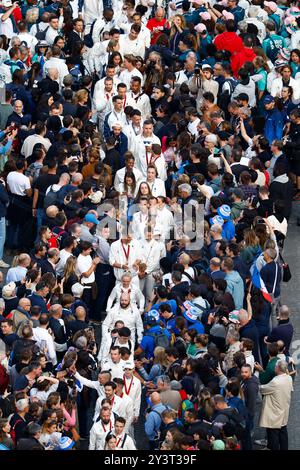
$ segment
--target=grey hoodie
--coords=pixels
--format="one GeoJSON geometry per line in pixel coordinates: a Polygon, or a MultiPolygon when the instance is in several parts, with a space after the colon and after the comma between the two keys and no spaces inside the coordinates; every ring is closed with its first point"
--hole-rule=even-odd
{"type": "Polygon", "coordinates": [[[232,296],[234,300],[235,306],[236,309],[240,309],[243,308],[244,292],[244,283],[241,277],[237,271],[232,271],[227,273],[225,279],[227,282],[227,287],[226,291],[230,293],[231,293],[232,296]]]}

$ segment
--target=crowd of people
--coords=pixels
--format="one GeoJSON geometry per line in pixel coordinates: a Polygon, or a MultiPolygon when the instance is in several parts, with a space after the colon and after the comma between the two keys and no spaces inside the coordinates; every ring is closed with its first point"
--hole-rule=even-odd
{"type": "Polygon", "coordinates": [[[2,0],[0,7],[0,295],[0,450],[251,450],[254,444],[272,450],[288,450],[287,424],[296,371],[291,349],[293,334],[289,307],[281,303],[282,284],[292,277],[283,255],[293,200],[300,200],[300,1],[214,0],[60,0],[2,0]]]}

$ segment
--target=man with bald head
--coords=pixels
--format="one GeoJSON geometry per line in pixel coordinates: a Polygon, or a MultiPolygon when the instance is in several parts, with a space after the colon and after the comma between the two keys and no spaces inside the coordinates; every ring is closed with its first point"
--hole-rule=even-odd
{"type": "Polygon", "coordinates": [[[64,322],[62,318],[62,306],[59,304],[53,304],[50,308],[49,314],[50,314],[49,326],[53,332],[54,338],[54,345],[57,356],[58,362],[61,361],[67,349],[67,337],[66,330],[64,322]]]}
{"type": "Polygon", "coordinates": [[[86,310],[83,306],[78,306],[75,310],[75,315],[76,319],[71,321],[67,323],[66,328],[68,337],[72,336],[78,331],[83,330],[89,327],[89,323],[86,320],[87,315],[86,310]]]}
{"type": "Polygon", "coordinates": [[[213,280],[220,279],[224,279],[225,277],[225,273],[220,269],[221,267],[221,262],[220,258],[214,257],[210,260],[210,273],[213,280]]]}
{"type": "Polygon", "coordinates": [[[253,353],[255,361],[259,362],[259,335],[258,330],[254,321],[249,313],[244,309],[240,309],[238,316],[239,326],[239,330],[240,338],[246,338],[251,339],[254,343],[253,353]]]}
{"type": "Polygon", "coordinates": [[[65,196],[69,193],[72,193],[77,190],[82,183],[83,179],[83,175],[80,173],[75,173],[72,177],[70,183],[63,185],[63,186],[59,191],[58,196],[58,200],[59,204],[63,205],[65,196]]]}
{"type": "Polygon", "coordinates": [[[162,421],[161,415],[167,408],[167,406],[163,405],[161,401],[160,394],[157,392],[153,392],[150,397],[151,407],[151,411],[146,415],[145,430],[146,434],[149,440],[149,449],[154,450],[158,449],[159,442],[158,441],[159,436],[159,432],[162,421]]]}
{"type": "Polygon", "coordinates": [[[27,324],[33,325],[30,316],[31,301],[27,298],[23,298],[19,300],[19,303],[17,308],[11,312],[11,318],[13,322],[13,330],[19,337],[21,332],[24,325],[27,324]]]}
{"type": "Polygon", "coordinates": [[[27,114],[24,114],[24,105],[22,101],[17,99],[14,103],[13,108],[13,112],[8,118],[7,123],[7,127],[14,123],[19,124],[17,125],[21,126],[23,125],[28,127],[30,125],[31,119],[31,115],[27,114]]]}
{"type": "Polygon", "coordinates": [[[154,45],[163,32],[164,29],[167,21],[165,17],[165,10],[160,7],[156,9],[155,13],[155,17],[150,19],[147,23],[147,27],[151,32],[151,45],[154,45]]]}
{"type": "Polygon", "coordinates": [[[109,339],[110,335],[110,331],[114,328],[115,323],[119,320],[121,320],[124,322],[124,326],[130,329],[132,342],[134,343],[136,335],[137,333],[138,342],[140,343],[142,339],[143,325],[140,312],[135,304],[131,304],[130,299],[130,293],[122,293],[120,297],[120,301],[113,306],[108,312],[106,317],[102,325],[102,337],[108,339],[109,339]]]}

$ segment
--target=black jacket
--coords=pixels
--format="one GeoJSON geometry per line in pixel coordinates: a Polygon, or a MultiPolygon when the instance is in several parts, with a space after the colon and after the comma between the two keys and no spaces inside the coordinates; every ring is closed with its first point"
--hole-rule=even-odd
{"type": "Polygon", "coordinates": [[[249,415],[250,417],[254,417],[256,409],[256,401],[258,393],[259,387],[259,380],[256,376],[252,376],[249,380],[242,381],[241,385],[243,390],[245,400],[245,404],[248,410],[249,415]]]}
{"type": "Polygon", "coordinates": [[[270,199],[272,203],[276,202],[278,200],[283,200],[285,204],[284,215],[288,220],[290,216],[292,208],[293,188],[293,184],[286,175],[282,175],[275,178],[270,185],[269,191],[270,191],[269,199],[270,199]]]}
{"type": "Polygon", "coordinates": [[[45,450],[44,446],[36,439],[33,437],[31,438],[21,438],[18,443],[16,449],[17,450],[41,450],[45,450]]]}
{"type": "Polygon", "coordinates": [[[6,216],[8,201],[9,203],[9,198],[5,187],[0,181],[0,218],[4,217],[6,216]]]}

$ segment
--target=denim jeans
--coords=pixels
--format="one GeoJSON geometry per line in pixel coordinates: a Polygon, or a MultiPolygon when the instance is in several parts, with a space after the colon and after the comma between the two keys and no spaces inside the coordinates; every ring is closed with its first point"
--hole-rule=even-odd
{"type": "Polygon", "coordinates": [[[36,232],[37,230],[36,238],[35,242],[37,242],[39,238],[39,230],[43,224],[43,218],[44,210],[42,208],[38,208],[36,213],[37,215],[36,221],[37,223],[36,232]]]}
{"type": "Polygon", "coordinates": [[[3,253],[6,236],[6,221],[5,217],[1,217],[3,218],[0,218],[0,260],[4,259],[3,258],[3,253]]]}

